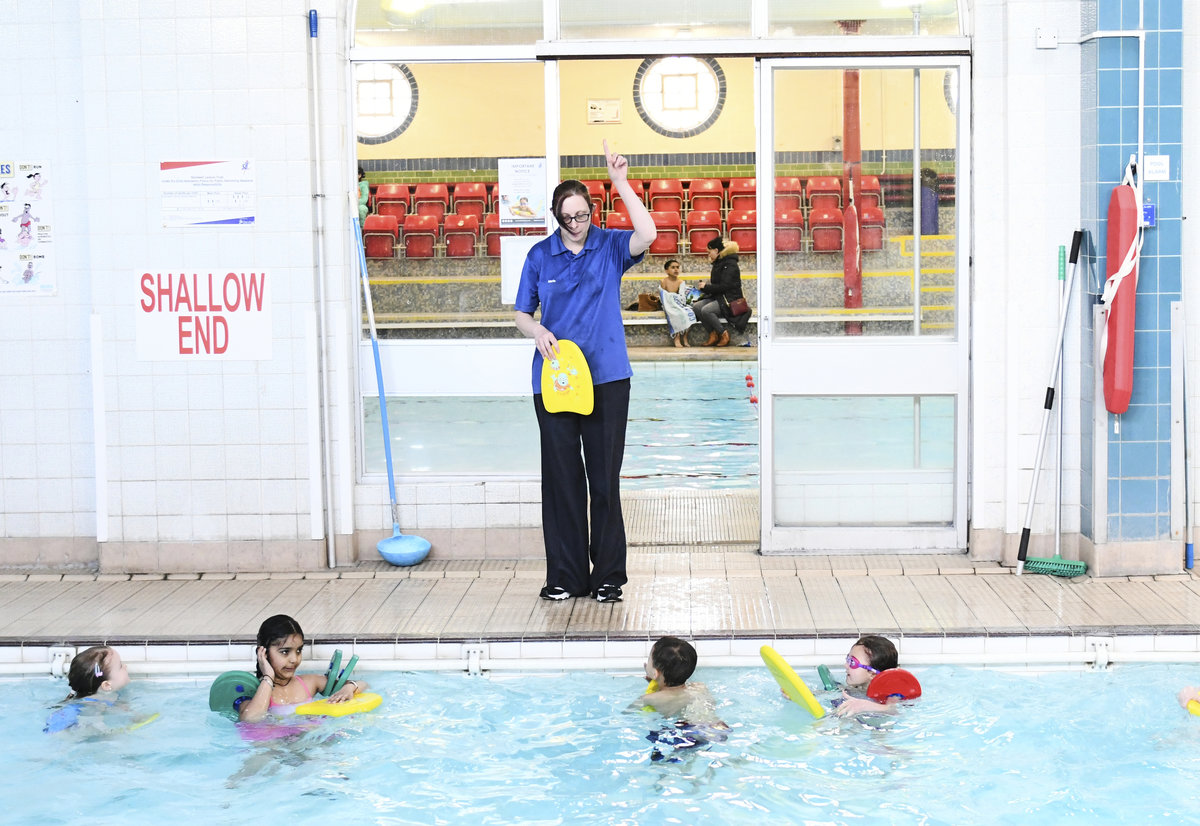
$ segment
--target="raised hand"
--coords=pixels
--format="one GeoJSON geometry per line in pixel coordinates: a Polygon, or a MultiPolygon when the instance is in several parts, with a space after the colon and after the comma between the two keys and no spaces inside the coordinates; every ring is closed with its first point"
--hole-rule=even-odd
{"type": "Polygon", "coordinates": [[[602,139],[604,153],[606,158],[607,169],[610,179],[615,183],[626,180],[628,173],[628,161],[623,155],[611,153],[606,139],[602,139]]]}

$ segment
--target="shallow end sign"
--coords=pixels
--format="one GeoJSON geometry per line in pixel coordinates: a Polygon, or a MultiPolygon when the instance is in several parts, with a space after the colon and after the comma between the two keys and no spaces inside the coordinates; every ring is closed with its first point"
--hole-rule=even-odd
{"type": "Polygon", "coordinates": [[[236,270],[197,272],[145,271],[137,274],[135,292],[135,330],[136,358],[141,361],[209,360],[266,360],[271,358],[272,342],[271,338],[272,324],[268,273],[236,270]]]}

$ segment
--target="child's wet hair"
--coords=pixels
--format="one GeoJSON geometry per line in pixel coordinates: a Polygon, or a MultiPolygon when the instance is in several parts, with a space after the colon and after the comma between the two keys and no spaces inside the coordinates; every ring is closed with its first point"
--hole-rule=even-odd
{"type": "Polygon", "coordinates": [[[112,650],[109,646],[95,646],[84,650],[73,657],[68,670],[68,680],[71,690],[70,697],[81,698],[95,695],[108,676],[106,672],[109,655],[112,650]]]}
{"type": "Polygon", "coordinates": [[[898,653],[896,647],[890,640],[878,635],[867,635],[858,639],[855,644],[863,647],[868,653],[871,667],[881,671],[898,667],[898,653]]]}
{"type": "Polygon", "coordinates": [[[659,639],[652,648],[650,658],[652,666],[660,673],[665,688],[683,685],[694,672],[697,662],[697,654],[695,648],[689,643],[677,637],[666,636],[659,639]]]}
{"type": "MultiPolygon", "coordinates": [[[[287,615],[280,614],[269,617],[260,626],[257,637],[257,645],[269,649],[272,644],[280,642],[292,635],[298,635],[303,642],[305,638],[301,628],[296,620],[287,615]]],[[[258,666],[256,656],[256,676],[262,676],[258,666]]]]}

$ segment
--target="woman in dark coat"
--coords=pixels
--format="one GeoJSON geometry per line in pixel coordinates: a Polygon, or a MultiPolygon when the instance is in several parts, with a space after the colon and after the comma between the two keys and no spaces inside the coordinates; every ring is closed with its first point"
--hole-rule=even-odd
{"type": "Polygon", "coordinates": [[[730,311],[730,302],[743,297],[738,259],[738,245],[732,241],[727,243],[717,236],[708,242],[708,256],[712,264],[710,279],[699,286],[701,297],[694,302],[693,307],[697,319],[711,332],[705,346],[727,346],[731,340],[729,331],[723,328],[723,322],[727,321],[740,332],[744,330],[750,318],[750,311],[736,316],[730,311]]]}

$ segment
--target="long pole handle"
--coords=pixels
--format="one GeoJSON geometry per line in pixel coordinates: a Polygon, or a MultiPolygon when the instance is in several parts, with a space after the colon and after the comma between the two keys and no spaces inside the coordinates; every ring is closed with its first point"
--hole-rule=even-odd
{"type": "Polygon", "coordinates": [[[394,478],[389,423],[380,354],[373,311],[373,306],[361,230],[358,217],[354,216],[351,220],[358,253],[360,272],[372,344],[378,392],[387,470],[389,492],[394,529],[398,530],[399,523],[394,478]]]}
{"type": "Polygon", "coordinates": [[[1055,390],[1060,368],[1060,359],[1065,330],[1069,299],[1078,267],[1078,257],[1083,235],[1081,230],[1075,230],[1073,237],[1070,258],[1071,265],[1066,290],[1068,301],[1064,301],[1060,310],[1058,331],[1052,359],[1051,373],[1044,399],[1044,410],[1036,452],[1033,472],[1027,502],[1026,515],[1021,535],[1017,559],[1017,574],[1021,576],[1028,552],[1035,499],[1051,414],[1055,399],[1055,390]]]}

